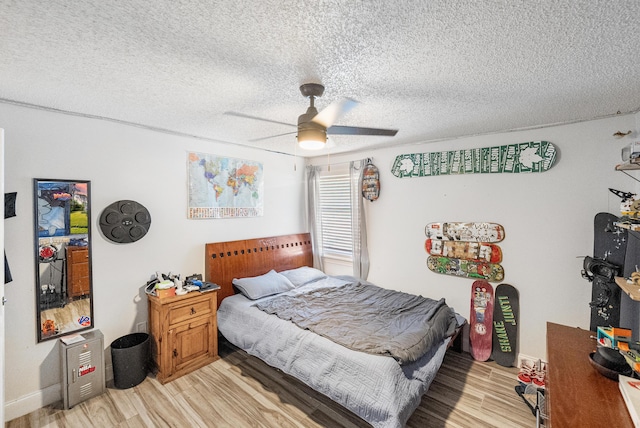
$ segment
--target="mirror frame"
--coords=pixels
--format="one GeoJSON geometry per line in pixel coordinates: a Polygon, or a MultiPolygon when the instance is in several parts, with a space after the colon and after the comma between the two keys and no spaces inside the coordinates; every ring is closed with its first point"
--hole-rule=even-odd
{"type": "Polygon", "coordinates": [[[33,178],[34,201],[35,281],[35,295],[37,319],[37,337],[40,342],[94,328],[91,234],[91,184],[90,180],[49,179],[33,178]],[[67,257],[68,247],[87,247],[88,273],[88,287],[88,291],[75,298],[69,294],[69,271],[67,257]],[[72,314],[62,318],[72,320],[64,326],[55,325],[55,321],[50,319],[43,320],[43,312],[50,309],[71,309],[70,303],[87,299],[90,307],[87,320],[86,305],[76,315],[81,314],[76,321],[72,314]],[[86,234],[83,219],[80,225],[73,225],[71,212],[86,212],[86,234]],[[50,282],[43,281],[44,275],[49,275],[50,282]],[[53,208],[61,208],[52,216],[53,208]],[[47,192],[46,198],[41,197],[43,191],[47,192]],[[49,209],[47,213],[40,212],[45,208],[49,209]],[[72,210],[72,206],[82,208],[72,210]],[[49,214],[48,218],[43,218],[44,214],[49,214]]]}

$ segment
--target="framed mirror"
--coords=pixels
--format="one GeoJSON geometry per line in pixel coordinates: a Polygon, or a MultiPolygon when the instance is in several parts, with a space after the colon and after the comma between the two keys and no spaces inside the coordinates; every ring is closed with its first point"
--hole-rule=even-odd
{"type": "Polygon", "coordinates": [[[34,179],[34,216],[35,238],[36,292],[36,305],[38,336],[38,342],[70,334],[79,331],[93,328],[91,247],[90,181],[80,180],[34,179]]]}

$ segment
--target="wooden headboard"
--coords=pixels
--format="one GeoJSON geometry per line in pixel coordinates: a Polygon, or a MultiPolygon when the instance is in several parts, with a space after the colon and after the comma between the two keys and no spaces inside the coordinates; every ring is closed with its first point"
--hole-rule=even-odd
{"type": "Polygon", "coordinates": [[[289,235],[205,244],[205,280],[218,284],[221,288],[218,292],[218,305],[225,298],[236,293],[232,283],[233,278],[240,278],[261,275],[268,272],[272,269],[279,271],[296,268],[302,266],[313,266],[313,260],[311,238],[309,233],[289,235]]]}

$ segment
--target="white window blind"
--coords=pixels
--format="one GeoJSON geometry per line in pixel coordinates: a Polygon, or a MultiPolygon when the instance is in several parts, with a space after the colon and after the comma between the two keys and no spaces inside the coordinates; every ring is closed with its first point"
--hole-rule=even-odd
{"type": "Polygon", "coordinates": [[[350,201],[350,180],[348,172],[321,176],[319,182],[320,204],[324,255],[330,255],[346,257],[352,258],[351,206],[350,201]]]}

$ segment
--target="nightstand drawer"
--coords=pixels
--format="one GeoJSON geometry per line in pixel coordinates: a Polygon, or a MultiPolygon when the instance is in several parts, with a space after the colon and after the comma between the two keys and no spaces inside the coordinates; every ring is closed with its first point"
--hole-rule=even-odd
{"type": "Polygon", "coordinates": [[[185,305],[172,307],[169,312],[169,326],[186,321],[192,320],[199,317],[205,316],[209,316],[213,310],[211,306],[211,299],[201,300],[202,301],[191,302],[185,305]]]}

